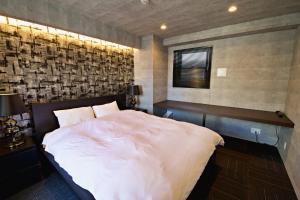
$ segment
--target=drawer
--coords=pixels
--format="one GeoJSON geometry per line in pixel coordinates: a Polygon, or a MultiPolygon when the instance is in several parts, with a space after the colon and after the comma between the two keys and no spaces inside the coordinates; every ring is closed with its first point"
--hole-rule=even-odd
{"type": "Polygon", "coordinates": [[[0,166],[1,168],[0,173],[0,177],[3,177],[10,176],[10,174],[15,174],[17,170],[18,171],[27,168],[31,166],[37,165],[39,161],[38,156],[38,154],[36,148],[31,148],[21,152],[13,153],[9,155],[1,157],[0,160],[0,166]]]}

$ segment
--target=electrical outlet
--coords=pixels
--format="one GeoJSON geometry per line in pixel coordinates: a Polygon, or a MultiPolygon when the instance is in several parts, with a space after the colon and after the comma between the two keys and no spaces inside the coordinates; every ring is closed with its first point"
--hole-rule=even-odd
{"type": "Polygon", "coordinates": [[[261,133],[261,129],[257,128],[251,128],[251,133],[254,134],[260,135],[261,133]]]}
{"type": "Polygon", "coordinates": [[[285,141],[284,144],[284,150],[286,150],[287,143],[285,141]]]}

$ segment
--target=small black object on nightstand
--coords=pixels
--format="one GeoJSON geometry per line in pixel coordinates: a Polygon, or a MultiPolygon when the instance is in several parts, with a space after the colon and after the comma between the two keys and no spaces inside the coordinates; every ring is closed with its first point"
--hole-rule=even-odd
{"type": "Polygon", "coordinates": [[[275,112],[279,118],[283,118],[284,117],[284,113],[280,111],[277,111],[275,112]]]}
{"type": "Polygon", "coordinates": [[[146,113],[148,113],[147,109],[139,108],[130,108],[136,111],[140,111],[146,113]]]}
{"type": "Polygon", "coordinates": [[[42,179],[42,172],[41,167],[38,150],[36,145],[31,137],[24,137],[24,145],[11,149],[7,148],[7,143],[10,142],[5,139],[0,139],[0,195],[0,199],[3,199],[11,195],[32,184],[42,179]]]}
{"type": "Polygon", "coordinates": [[[141,94],[140,87],[139,85],[129,85],[127,89],[127,93],[129,96],[129,104],[128,106],[133,109],[135,109],[135,106],[137,102],[136,96],[140,95],[141,94]]]}

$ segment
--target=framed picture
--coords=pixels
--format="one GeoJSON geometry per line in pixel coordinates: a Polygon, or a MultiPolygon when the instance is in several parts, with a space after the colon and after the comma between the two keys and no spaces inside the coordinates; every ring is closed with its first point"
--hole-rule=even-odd
{"type": "Polygon", "coordinates": [[[173,87],[197,88],[202,88],[209,89],[210,87],[211,68],[212,52],[212,47],[200,47],[198,48],[186,49],[174,51],[173,72],[173,87]]]}

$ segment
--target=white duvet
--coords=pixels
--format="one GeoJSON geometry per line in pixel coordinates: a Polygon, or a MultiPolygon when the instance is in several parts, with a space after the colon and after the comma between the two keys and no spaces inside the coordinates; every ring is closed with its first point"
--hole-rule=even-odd
{"type": "Polygon", "coordinates": [[[216,145],[223,144],[223,139],[216,133],[206,128],[183,122],[179,122],[174,120],[161,118],[136,111],[127,110],[88,121],[75,125],[58,129],[46,135],[43,141],[45,146],[45,150],[53,155],[56,162],[71,175],[75,183],[91,192],[96,200],[179,200],[186,199],[202,173],[210,157],[213,153],[216,145]]]}

